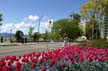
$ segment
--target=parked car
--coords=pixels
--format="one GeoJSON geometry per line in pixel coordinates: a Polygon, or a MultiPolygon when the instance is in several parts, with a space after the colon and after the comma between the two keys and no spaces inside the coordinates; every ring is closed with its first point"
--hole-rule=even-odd
{"type": "Polygon", "coordinates": [[[87,41],[87,37],[86,36],[82,36],[80,37],[79,37],[75,40],[79,42],[83,41],[87,41]]]}

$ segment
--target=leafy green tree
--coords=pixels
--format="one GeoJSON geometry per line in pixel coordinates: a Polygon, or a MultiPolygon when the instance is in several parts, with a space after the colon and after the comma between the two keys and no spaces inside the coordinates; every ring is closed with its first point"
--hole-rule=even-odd
{"type": "Polygon", "coordinates": [[[83,34],[83,33],[78,24],[75,24],[76,21],[74,20],[73,20],[69,21],[69,23],[67,24],[66,35],[67,37],[71,39],[75,39],[83,34]]]}
{"type": "Polygon", "coordinates": [[[30,38],[32,38],[33,34],[33,32],[34,28],[30,26],[29,31],[28,33],[30,38]]]}
{"type": "Polygon", "coordinates": [[[50,40],[58,40],[59,38],[59,33],[57,32],[50,32],[49,35],[50,40]]]}
{"type": "MultiPolygon", "coordinates": [[[[71,39],[73,39],[77,38],[77,37],[82,35],[82,30],[80,29],[78,24],[76,24],[76,20],[63,19],[56,21],[53,26],[52,28],[52,32],[56,32],[60,34],[57,35],[63,38],[67,37],[71,39]]],[[[78,22],[77,21],[77,23],[78,23],[78,22]]]]}
{"type": "Polygon", "coordinates": [[[34,42],[39,40],[39,36],[40,36],[38,32],[35,32],[33,35],[33,40],[34,42]]]}
{"type": "Polygon", "coordinates": [[[66,30],[68,22],[68,19],[61,19],[55,22],[54,23],[52,27],[52,32],[56,32],[60,34],[58,35],[63,38],[66,37],[66,30]]]}
{"type": "MultiPolygon", "coordinates": [[[[96,27],[97,29],[97,25],[99,30],[100,30],[100,28],[101,24],[105,24],[105,17],[108,16],[108,12],[107,14],[108,10],[107,7],[108,9],[108,0],[88,0],[88,2],[82,6],[81,11],[81,16],[85,21],[89,21],[91,25],[91,26],[95,26],[90,28],[93,30],[91,30],[92,34],[92,40],[94,35],[95,37],[94,33],[96,27]],[[97,24],[96,22],[97,20],[97,24]],[[95,21],[94,22],[94,20],[95,20],[95,21]]],[[[98,33],[98,31],[95,32],[98,33]]],[[[106,27],[108,27],[107,25],[106,27]]]]}
{"type": "Polygon", "coordinates": [[[76,13],[72,13],[71,15],[70,13],[70,20],[74,20],[74,23],[78,24],[81,20],[81,18],[80,14],[76,13]]]}
{"type": "Polygon", "coordinates": [[[45,40],[49,40],[50,38],[50,31],[49,33],[46,29],[45,33],[44,33],[40,36],[45,40]]]}
{"type": "Polygon", "coordinates": [[[19,42],[22,40],[22,39],[24,35],[22,31],[18,30],[17,32],[16,30],[15,37],[18,43],[19,42]]]}

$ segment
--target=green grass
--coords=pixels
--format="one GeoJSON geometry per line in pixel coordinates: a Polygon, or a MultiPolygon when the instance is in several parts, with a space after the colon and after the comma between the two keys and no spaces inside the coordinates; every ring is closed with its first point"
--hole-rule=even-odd
{"type": "Polygon", "coordinates": [[[108,42],[104,39],[100,39],[96,40],[92,40],[85,42],[80,42],[80,44],[78,45],[83,46],[91,46],[99,48],[108,48],[108,42]]]}

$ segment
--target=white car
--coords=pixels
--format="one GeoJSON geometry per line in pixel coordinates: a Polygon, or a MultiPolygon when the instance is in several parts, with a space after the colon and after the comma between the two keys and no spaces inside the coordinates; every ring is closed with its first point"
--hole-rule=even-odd
{"type": "Polygon", "coordinates": [[[81,41],[87,41],[87,40],[86,36],[83,36],[79,37],[75,40],[78,41],[80,42],[81,41]]]}

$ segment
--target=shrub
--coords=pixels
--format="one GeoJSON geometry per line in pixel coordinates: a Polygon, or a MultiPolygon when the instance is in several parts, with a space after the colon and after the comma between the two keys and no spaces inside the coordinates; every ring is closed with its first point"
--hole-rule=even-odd
{"type": "Polygon", "coordinates": [[[99,40],[95,40],[84,42],[82,42],[78,45],[83,46],[91,46],[99,48],[108,48],[108,42],[104,39],[97,39],[99,40]]]}

